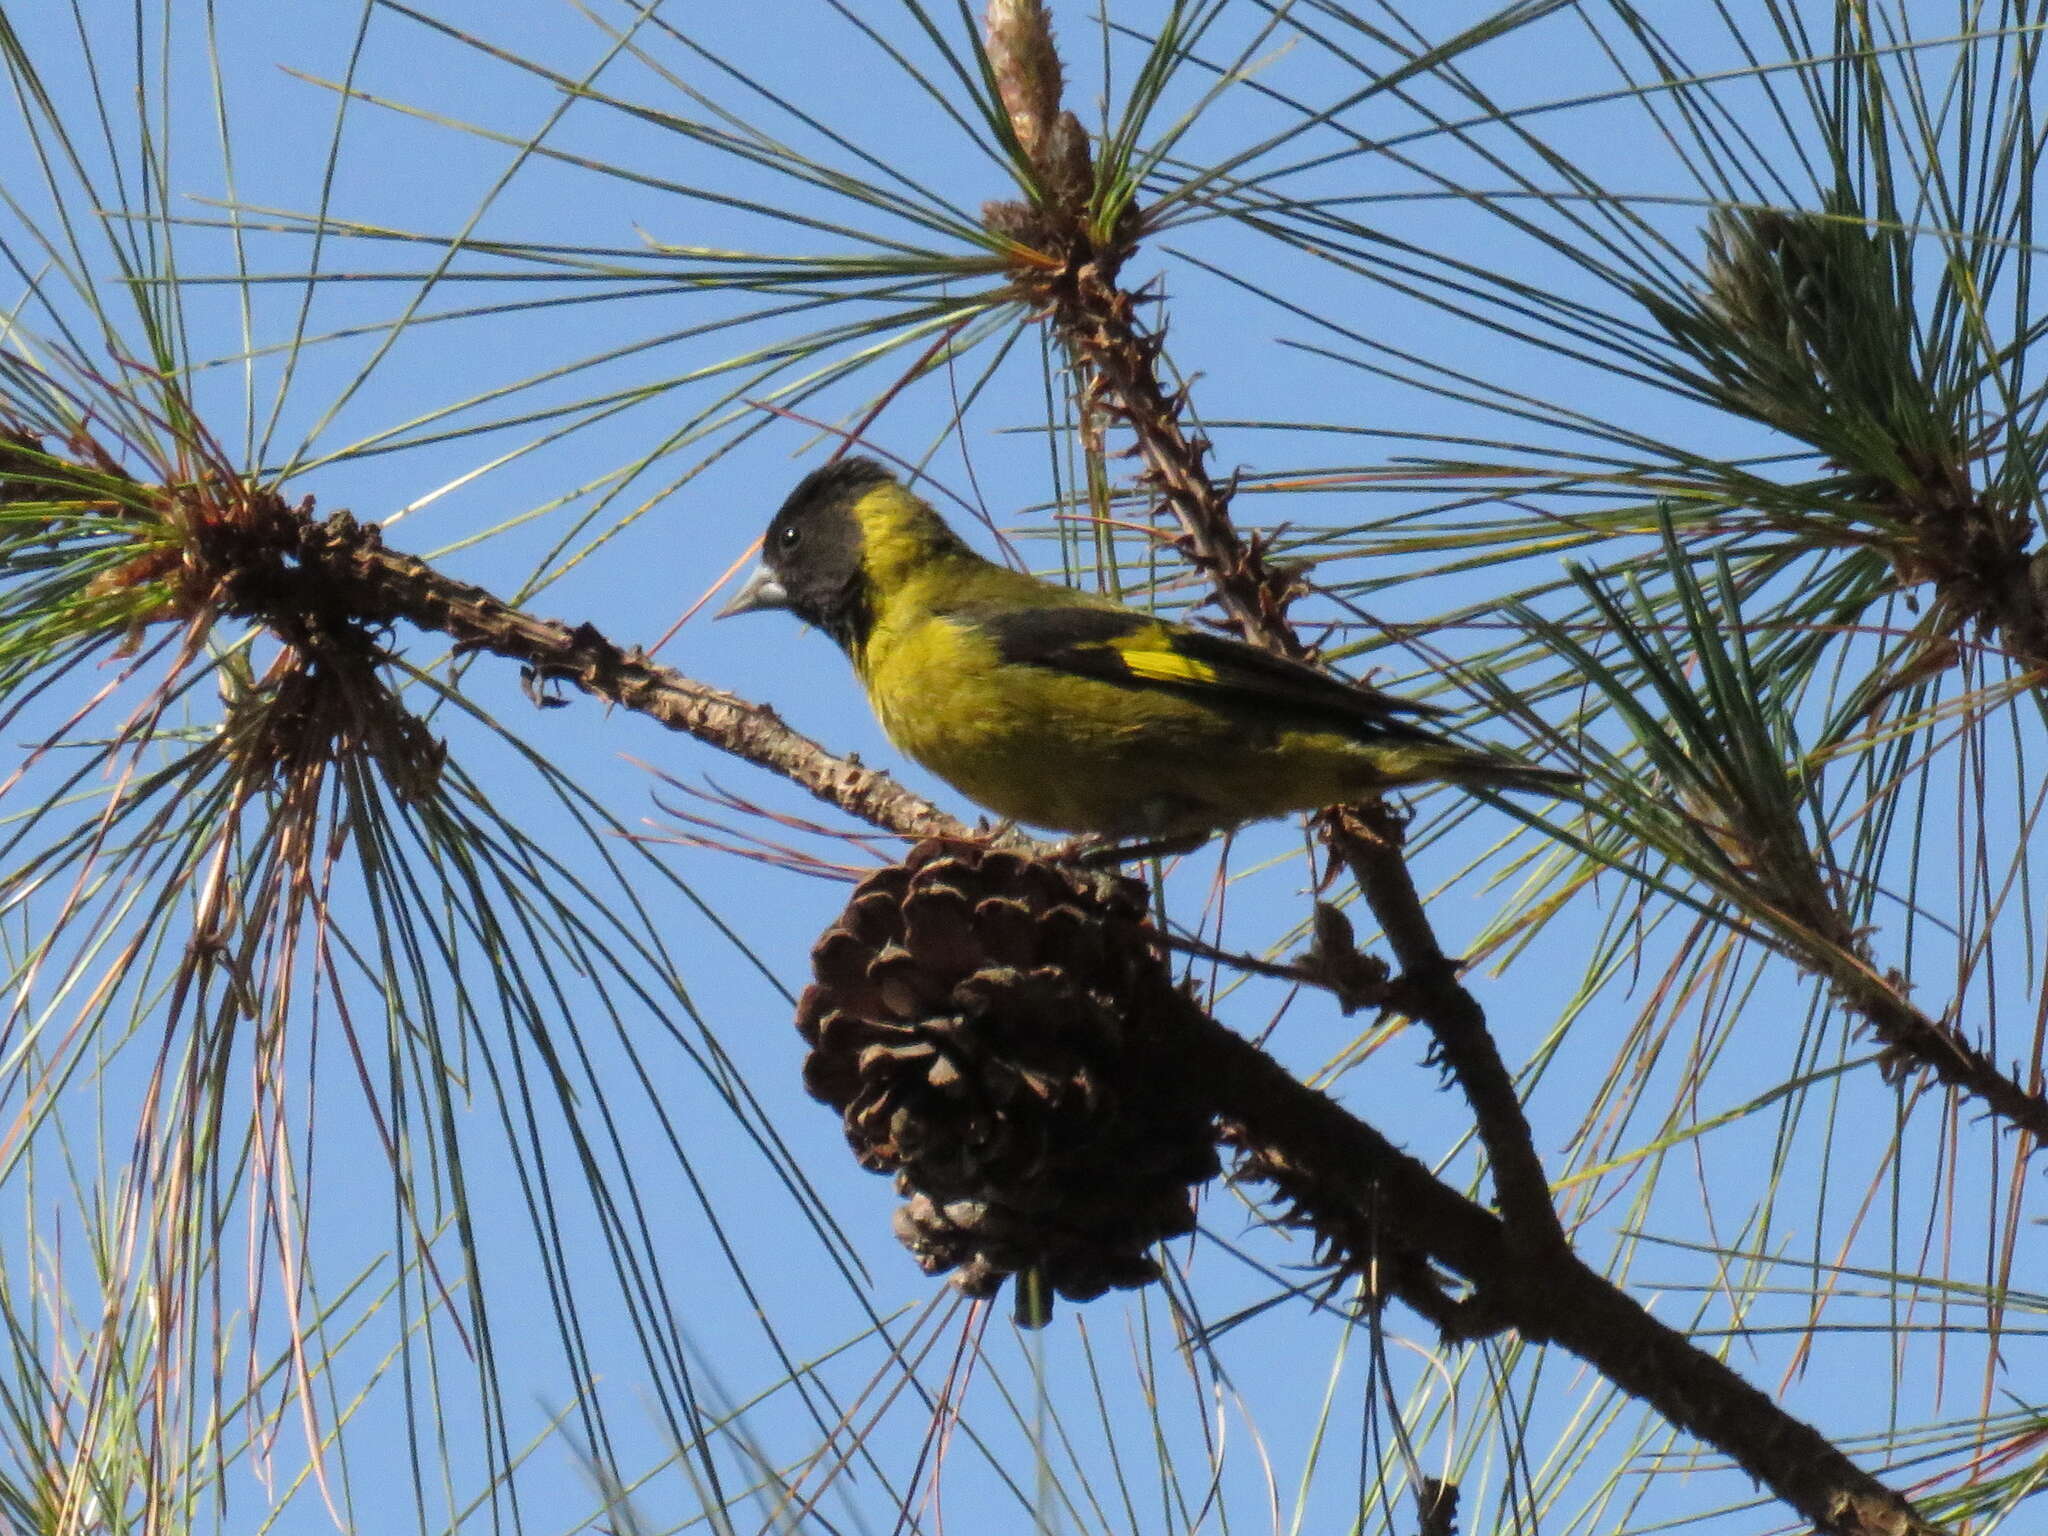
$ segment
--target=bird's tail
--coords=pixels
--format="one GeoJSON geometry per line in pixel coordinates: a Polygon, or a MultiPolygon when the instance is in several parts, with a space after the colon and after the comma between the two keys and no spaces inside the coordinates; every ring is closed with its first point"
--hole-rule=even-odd
{"type": "Polygon", "coordinates": [[[1552,795],[1567,795],[1583,782],[1581,774],[1530,763],[1506,754],[1440,740],[1417,754],[1415,780],[1435,779],[1465,786],[1552,795]]]}
{"type": "Polygon", "coordinates": [[[1570,771],[1533,764],[1501,754],[1478,751],[1461,751],[1455,760],[1447,765],[1443,776],[1450,782],[1479,787],[1544,794],[1553,796],[1569,794],[1584,782],[1582,775],[1570,771]]]}

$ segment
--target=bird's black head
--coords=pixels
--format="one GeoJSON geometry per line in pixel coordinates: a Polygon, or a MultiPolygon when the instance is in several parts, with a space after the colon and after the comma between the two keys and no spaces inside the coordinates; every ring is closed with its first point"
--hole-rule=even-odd
{"type": "Polygon", "coordinates": [[[772,521],[764,538],[762,566],[720,616],[770,607],[784,607],[830,635],[850,654],[857,653],[874,625],[876,586],[894,582],[929,558],[968,553],[937,513],[873,459],[849,458],[813,471],[796,486],[772,521]]]}
{"type": "Polygon", "coordinates": [[[879,487],[894,487],[894,477],[880,464],[867,458],[850,458],[816,469],[797,484],[774,517],[763,540],[761,565],[719,617],[769,608],[784,608],[824,631],[850,653],[858,647],[873,624],[872,604],[863,565],[863,536],[857,509],[862,499],[879,487]]]}

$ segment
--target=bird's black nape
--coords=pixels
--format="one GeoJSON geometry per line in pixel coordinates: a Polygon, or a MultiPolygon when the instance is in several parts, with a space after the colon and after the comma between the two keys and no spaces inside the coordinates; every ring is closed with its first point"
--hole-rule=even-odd
{"type": "Polygon", "coordinates": [[[862,456],[854,456],[826,464],[808,473],[792,490],[775,518],[777,525],[787,518],[810,516],[817,510],[836,505],[849,507],[875,485],[894,481],[896,477],[881,462],[862,456]]]}

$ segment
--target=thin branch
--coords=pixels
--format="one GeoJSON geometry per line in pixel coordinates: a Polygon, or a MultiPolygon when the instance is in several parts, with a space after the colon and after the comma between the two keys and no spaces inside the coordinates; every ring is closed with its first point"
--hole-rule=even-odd
{"type": "Polygon", "coordinates": [[[1844,954],[1826,968],[1839,1000],[1867,1023],[1884,1048],[1878,1062],[1888,1079],[1895,1079],[1915,1068],[1925,1069],[1946,1086],[1977,1098],[1991,1113],[2025,1132],[2035,1147],[2048,1147],[2048,1094],[2027,1087],[1976,1046],[1951,1021],[1931,1018],[1906,999],[1903,980],[1894,974],[1882,976],[1844,954]]]}
{"type": "Polygon", "coordinates": [[[641,650],[621,648],[588,623],[572,626],[513,609],[481,588],[448,578],[417,558],[383,548],[379,530],[342,513],[322,521],[302,520],[298,552],[305,573],[358,620],[378,625],[399,619],[452,638],[460,649],[483,651],[522,662],[538,682],[565,682],[785,777],[819,798],[877,827],[910,837],[970,835],[971,829],[875,769],[833,753],[784,724],[776,712],[648,660],[641,650]]]}

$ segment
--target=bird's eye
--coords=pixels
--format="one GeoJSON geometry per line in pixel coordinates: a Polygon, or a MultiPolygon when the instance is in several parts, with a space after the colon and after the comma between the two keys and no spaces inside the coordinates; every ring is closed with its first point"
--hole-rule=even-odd
{"type": "Polygon", "coordinates": [[[800,526],[792,524],[784,527],[778,535],[778,542],[779,548],[786,551],[793,549],[801,542],[802,530],[800,526]]]}

